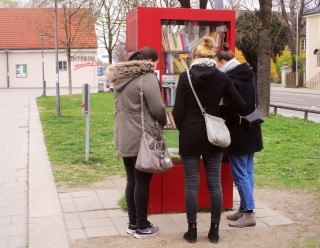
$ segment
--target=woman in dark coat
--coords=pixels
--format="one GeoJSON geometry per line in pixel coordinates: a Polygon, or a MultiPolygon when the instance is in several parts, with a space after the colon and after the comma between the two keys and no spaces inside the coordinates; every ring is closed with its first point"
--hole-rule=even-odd
{"type": "MultiPolygon", "coordinates": [[[[254,174],[253,170],[254,164],[254,153],[262,150],[263,146],[261,129],[260,125],[249,131],[245,126],[240,123],[240,116],[233,113],[227,113],[229,98],[228,96],[224,96],[224,106],[221,108],[231,135],[231,144],[228,149],[229,159],[231,165],[232,175],[240,196],[240,208],[233,214],[228,215],[227,217],[230,221],[229,226],[238,227],[255,226],[256,222],[254,210],[255,206],[253,194],[254,186],[254,174]]],[[[229,45],[225,43],[220,51],[217,52],[216,59],[220,71],[225,72],[244,100],[246,104],[246,109],[242,116],[246,116],[254,111],[257,101],[257,96],[256,83],[254,79],[252,70],[247,63],[240,64],[234,57],[234,55],[230,49],[229,45]]]]}
{"type": "Polygon", "coordinates": [[[158,55],[155,49],[151,47],[145,47],[138,51],[134,52],[128,59],[129,61],[108,66],[106,74],[113,84],[115,93],[114,100],[115,113],[114,114],[114,137],[117,157],[122,157],[127,175],[127,183],[125,193],[128,210],[129,223],[127,233],[132,234],[137,238],[143,238],[153,236],[159,234],[159,226],[154,226],[148,221],[147,216],[149,193],[149,185],[153,174],[140,171],[135,168],[137,156],[140,147],[140,143],[142,132],[141,105],[140,94],[140,87],[142,82],[144,113],[144,122],[146,133],[153,134],[153,138],[158,138],[159,132],[156,121],[162,125],[166,125],[166,110],[160,94],[158,80],[154,74],[156,65],[158,61],[158,55]]]}
{"type": "MultiPolygon", "coordinates": [[[[220,175],[221,171],[222,148],[212,145],[208,140],[204,118],[189,83],[186,71],[180,74],[176,93],[176,97],[173,112],[174,120],[179,131],[179,153],[181,157],[183,165],[186,189],[185,190],[186,210],[188,225],[188,231],[184,235],[184,239],[191,243],[195,243],[197,238],[197,227],[196,229],[198,207],[197,202],[199,183],[199,169],[201,156],[204,163],[206,174],[207,184],[210,192],[211,208],[211,227],[208,236],[209,240],[213,243],[218,243],[219,237],[218,233],[222,207],[222,195],[220,175]]],[[[193,60],[190,71],[190,74],[193,87],[202,105],[208,114],[220,117],[219,103],[223,95],[228,96],[231,104],[230,111],[237,113],[241,113],[245,108],[245,104],[241,97],[227,76],[216,68],[213,58],[214,52],[213,38],[205,36],[204,43],[198,46],[192,54],[193,60]]]]}

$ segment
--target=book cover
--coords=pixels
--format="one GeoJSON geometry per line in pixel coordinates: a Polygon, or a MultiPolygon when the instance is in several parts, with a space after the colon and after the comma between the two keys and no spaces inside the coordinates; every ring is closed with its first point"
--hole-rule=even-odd
{"type": "Polygon", "coordinates": [[[194,40],[190,42],[190,50],[192,50],[196,47],[203,42],[203,38],[197,38],[199,39],[194,39],[194,40]]]}
{"type": "Polygon", "coordinates": [[[189,68],[184,59],[180,58],[180,62],[183,67],[185,70],[189,70],[189,68]]]}
{"type": "Polygon", "coordinates": [[[185,51],[186,51],[185,48],[186,50],[186,45],[185,41],[184,34],[180,34],[179,33],[182,44],[182,50],[185,51]]]}
{"type": "Polygon", "coordinates": [[[171,124],[168,112],[166,113],[167,125],[164,127],[170,129],[171,128],[171,124]]]}
{"type": "Polygon", "coordinates": [[[180,72],[183,72],[185,70],[177,58],[175,58],[173,59],[176,66],[180,72]]]}
{"type": "Polygon", "coordinates": [[[176,48],[173,35],[171,32],[169,35],[168,33],[168,40],[170,45],[168,46],[170,46],[170,50],[173,51],[177,50],[176,49],[176,48]]]}
{"type": "Polygon", "coordinates": [[[168,87],[164,88],[166,92],[166,106],[171,106],[170,103],[170,89],[171,88],[168,87]]]}
{"type": "Polygon", "coordinates": [[[188,36],[187,34],[184,34],[184,38],[186,43],[186,46],[185,51],[190,51],[190,46],[188,36]]]}
{"type": "Polygon", "coordinates": [[[167,51],[167,47],[165,41],[164,34],[162,34],[162,49],[165,51],[167,51]]]}

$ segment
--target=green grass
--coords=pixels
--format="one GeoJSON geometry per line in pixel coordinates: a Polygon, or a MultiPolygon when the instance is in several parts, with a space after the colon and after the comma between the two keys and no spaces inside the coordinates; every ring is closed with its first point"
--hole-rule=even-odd
{"type": "MultiPolygon", "coordinates": [[[[85,162],[85,129],[86,115],[82,114],[81,107],[82,95],[74,95],[71,99],[67,96],[61,96],[61,117],[56,117],[56,104],[55,97],[39,97],[37,100],[47,148],[49,156],[53,169],[55,181],[67,183],[70,187],[77,186],[83,186],[106,179],[108,176],[118,174],[125,176],[122,160],[117,158],[115,154],[115,147],[113,141],[113,91],[91,94],[90,138],[90,152],[89,161],[85,162]]],[[[258,187],[283,188],[300,188],[307,189],[313,192],[320,192],[320,124],[295,118],[286,118],[282,116],[271,114],[262,125],[263,132],[264,150],[256,154],[255,171],[255,181],[258,187]]],[[[166,141],[169,147],[178,147],[178,131],[164,131],[166,141]]]]}
{"type": "Polygon", "coordinates": [[[320,131],[320,124],[296,118],[286,118],[282,116],[270,114],[270,117],[265,119],[265,123],[262,124],[263,130],[263,136],[264,148],[262,152],[256,153],[255,173],[256,179],[257,186],[267,186],[273,188],[306,188],[312,191],[320,192],[320,131]]]}

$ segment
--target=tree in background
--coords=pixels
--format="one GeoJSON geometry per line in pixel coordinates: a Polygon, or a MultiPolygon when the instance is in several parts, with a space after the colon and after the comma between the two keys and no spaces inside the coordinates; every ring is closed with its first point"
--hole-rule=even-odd
{"type": "MultiPolygon", "coordinates": [[[[87,36],[90,32],[93,36],[95,33],[95,18],[94,13],[98,13],[101,8],[101,3],[97,4],[94,0],[83,0],[79,1],[67,0],[63,0],[59,5],[57,16],[58,27],[59,33],[58,38],[58,42],[63,44],[67,58],[68,68],[68,79],[69,97],[72,97],[72,84],[71,61],[74,56],[83,49],[88,47],[89,42],[92,38],[87,36]],[[71,48],[74,52],[71,55],[71,48]],[[73,50],[77,49],[77,51],[73,50]]],[[[44,20],[39,16],[35,16],[33,24],[39,33],[46,34],[47,37],[54,38],[54,18],[53,5],[52,1],[47,0],[39,2],[39,1],[34,0],[30,3],[32,7],[40,8],[45,12],[47,12],[46,18],[50,17],[50,20],[44,20]]]]}
{"type": "MultiPolygon", "coordinates": [[[[254,72],[257,73],[258,63],[258,54],[259,32],[259,11],[241,11],[236,21],[236,46],[242,53],[247,61],[253,69],[254,72]]],[[[287,43],[286,31],[285,27],[279,18],[277,13],[273,13],[271,17],[271,36],[272,44],[270,53],[274,63],[277,61],[277,56],[281,56],[284,49],[287,43]]]]}
{"type": "Polygon", "coordinates": [[[19,7],[20,2],[16,0],[0,0],[0,8],[8,8],[15,7],[13,8],[19,7]]]}
{"type": "Polygon", "coordinates": [[[272,8],[272,0],[259,0],[260,7],[259,18],[259,31],[258,54],[258,60],[257,75],[259,103],[259,108],[261,115],[265,117],[269,116],[270,96],[270,69],[271,49],[272,45],[271,32],[271,26],[272,26],[271,22],[272,16],[271,12],[272,8]]]}

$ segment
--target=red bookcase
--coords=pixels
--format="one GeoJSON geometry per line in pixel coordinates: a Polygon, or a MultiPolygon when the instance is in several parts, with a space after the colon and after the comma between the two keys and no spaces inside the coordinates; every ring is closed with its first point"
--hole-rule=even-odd
{"type": "MultiPolygon", "coordinates": [[[[157,68],[162,89],[161,92],[164,103],[169,107],[173,106],[174,96],[173,92],[180,73],[186,69],[185,65],[190,65],[190,50],[199,43],[204,35],[212,36],[215,41],[217,51],[223,42],[227,42],[233,51],[235,47],[235,11],[227,10],[190,9],[182,8],[160,8],[138,7],[127,14],[126,27],[126,49],[127,53],[138,50],[146,46],[150,46],[156,49],[159,55],[159,60],[157,68]]],[[[184,181],[182,164],[180,160],[176,160],[174,168],[170,171],[163,174],[154,174],[150,187],[149,214],[173,212],[185,212],[184,193],[184,181]]],[[[227,209],[233,207],[233,184],[228,157],[224,156],[222,163],[221,179],[223,194],[223,208],[227,209]]],[[[200,184],[198,202],[200,207],[205,208],[210,207],[210,197],[206,186],[205,171],[201,163],[200,176],[201,180],[200,184]]],[[[169,129],[174,129],[174,122],[165,128],[169,129]]]]}

